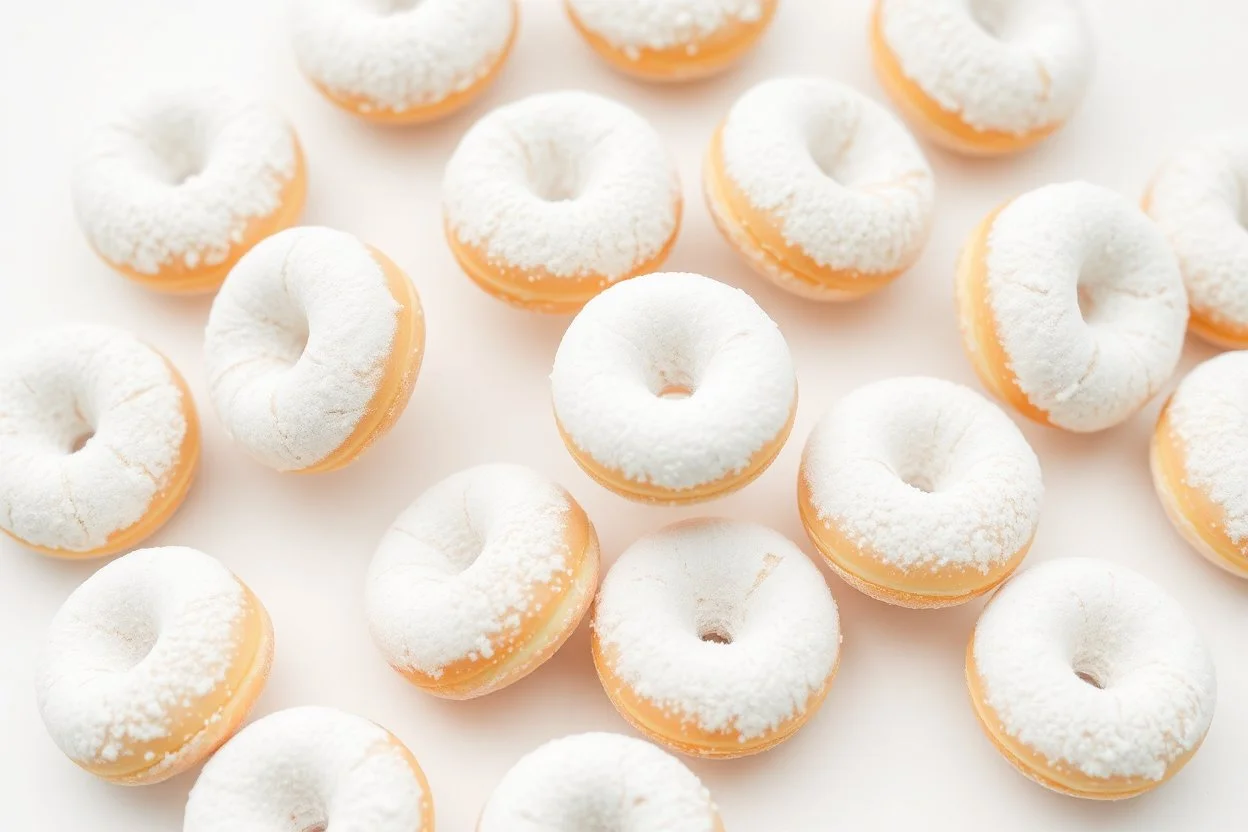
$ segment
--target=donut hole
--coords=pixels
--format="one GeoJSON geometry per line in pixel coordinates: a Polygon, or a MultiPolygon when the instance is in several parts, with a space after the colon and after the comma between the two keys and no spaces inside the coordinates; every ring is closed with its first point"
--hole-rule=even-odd
{"type": "Polygon", "coordinates": [[[692,396],[694,391],[690,386],[681,384],[669,383],[661,388],[657,393],[658,397],[666,399],[686,399],[692,396]]]}
{"type": "Polygon", "coordinates": [[[154,616],[144,607],[134,608],[128,605],[109,615],[102,616],[100,625],[94,629],[91,650],[100,668],[120,673],[128,672],[145,660],[155,648],[158,640],[158,632],[154,616]]]}
{"type": "Polygon", "coordinates": [[[1006,0],[970,0],[969,11],[971,18],[979,28],[991,37],[998,40],[1008,40],[1018,25],[1017,3],[1006,0]]]}
{"type": "Polygon", "coordinates": [[[689,399],[695,394],[698,385],[693,376],[682,367],[655,367],[650,375],[649,386],[653,395],[659,399],[677,401],[689,399]]]}
{"type": "Polygon", "coordinates": [[[542,201],[553,203],[572,201],[580,196],[584,187],[584,176],[580,165],[573,154],[559,152],[553,148],[542,154],[531,154],[528,173],[531,191],[542,201]]]}
{"type": "Polygon", "coordinates": [[[305,827],[301,832],[326,832],[329,828],[328,822],[320,821],[305,827]]]}
{"type": "Polygon", "coordinates": [[[202,173],[207,165],[207,141],[205,125],[197,114],[190,112],[166,113],[164,118],[154,119],[147,127],[143,135],[148,170],[158,181],[173,187],[180,186],[202,173]]]}
{"type": "Polygon", "coordinates": [[[1085,683],[1097,689],[1104,689],[1105,685],[1093,672],[1086,670],[1075,669],[1075,676],[1085,683]]]}
{"type": "Polygon", "coordinates": [[[726,625],[722,621],[717,623],[707,624],[699,628],[698,636],[701,641],[708,643],[728,645],[733,643],[733,638],[726,625]]]}
{"type": "Polygon", "coordinates": [[[74,438],[70,444],[70,452],[75,453],[80,452],[95,435],[94,430],[88,429],[74,438]]]}
{"type": "Polygon", "coordinates": [[[924,493],[934,493],[937,489],[936,484],[933,478],[925,472],[919,471],[901,475],[902,481],[908,486],[924,493]]]}

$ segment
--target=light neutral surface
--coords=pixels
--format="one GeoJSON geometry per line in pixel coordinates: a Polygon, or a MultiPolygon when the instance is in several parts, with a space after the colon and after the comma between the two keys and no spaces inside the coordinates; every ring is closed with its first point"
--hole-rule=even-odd
{"type": "MultiPolygon", "coordinates": [[[[385,665],[368,638],[362,607],[363,572],[391,519],[424,487],[456,469],[493,460],[528,463],[568,485],[598,526],[608,562],[639,535],[682,517],[713,512],[765,522],[806,545],[795,508],[794,485],[802,441],[830,402],[860,383],[896,374],[928,373],[976,385],[958,342],[952,299],[952,268],[961,240],[983,213],[1015,192],[1081,176],[1137,197],[1157,164],[1192,134],[1243,120],[1248,3],[1226,0],[1089,0],[1101,54],[1091,95],[1068,129],[1029,156],[999,161],[967,161],[927,148],[939,183],[934,236],[918,266],[881,294],[850,306],[818,306],[784,294],[745,270],[713,229],[699,195],[699,156],[733,97],[757,80],[786,72],[828,75],[883,98],[868,64],[866,0],[783,0],[774,28],[744,65],[725,77],[693,86],[647,88],[613,74],[580,41],[553,0],[527,0],[515,55],[485,100],[447,122],[406,131],[370,127],[332,109],[298,76],[286,40],[281,5],[270,0],[51,0],[6,4],[0,27],[0,100],[0,339],[17,339],[37,327],[76,319],[128,326],[165,351],[186,374],[204,417],[204,461],[188,503],[151,543],[192,545],[219,556],[254,588],[275,618],[277,660],[259,712],[303,704],[335,705],[379,721],[408,743],[428,772],[442,831],[468,831],[492,787],[519,756],[551,737],[587,730],[627,731],[593,676],[585,628],[538,674],[506,691],[472,703],[442,702],[416,690],[385,665]],[[678,158],[687,202],[686,224],[668,266],[711,275],[748,289],[781,325],[794,351],[803,395],[791,443],[759,482],[723,501],[680,511],[629,504],[591,483],[564,452],[550,412],[547,373],[566,319],[515,312],[476,289],[456,268],[441,235],[438,190],[442,164],[467,126],[490,107],[526,94],[573,84],[620,98],[654,121],[678,158]],[[69,200],[68,164],[82,126],[149,82],[181,79],[234,81],[276,98],[295,122],[308,154],[311,190],[305,220],[351,231],[385,251],[413,277],[427,308],[428,354],[409,409],[390,436],[344,472],[308,478],[266,470],[229,445],[208,405],[200,348],[209,300],[160,297],[123,281],[92,257],[74,223],[69,200]]],[[[846,631],[841,672],[821,713],[790,742],[753,760],[690,763],[719,799],[728,832],[905,829],[1230,830],[1242,826],[1248,751],[1248,583],[1223,574],[1188,550],[1163,517],[1148,481],[1146,443],[1159,404],[1107,434],[1079,437],[1023,424],[1042,461],[1048,491],[1033,559],[1085,554],[1124,562],[1165,584],[1208,636],[1219,674],[1219,708],[1205,747],[1175,780],[1153,794],[1120,804],[1093,804],[1051,794],[1015,774],[979,732],[962,679],[964,646],[981,603],[945,612],[904,611],[875,603],[830,577],[846,631]]],[[[45,627],[65,596],[100,564],[51,562],[4,541],[0,553],[0,824],[13,831],[151,832],[177,830],[194,773],[142,790],[109,786],[74,768],[47,739],[34,706],[33,667],[45,627]]],[[[1183,369],[1213,352],[1189,343],[1183,369]]]]}

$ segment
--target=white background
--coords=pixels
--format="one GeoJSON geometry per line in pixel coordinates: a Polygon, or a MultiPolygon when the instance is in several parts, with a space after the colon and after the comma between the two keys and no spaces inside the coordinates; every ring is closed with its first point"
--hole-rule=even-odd
{"type": "MultiPolygon", "coordinates": [[[[971,162],[928,148],[939,184],[933,237],[918,265],[890,288],[853,306],[821,306],[788,296],[747,271],[717,235],[700,200],[699,163],[707,138],[734,98],[756,81],[782,73],[834,77],[882,100],[867,47],[868,0],[784,0],[771,32],[740,68],[708,83],[649,87],[612,74],[580,41],[554,0],[526,0],[518,44],[499,82],[471,109],[435,126],[396,130],[370,126],[334,110],[298,75],[287,44],[282,5],[274,0],[3,0],[0,25],[0,342],[17,341],[37,327],[78,319],[132,328],[168,354],[187,376],[204,418],[204,455],[199,477],[185,506],[150,543],[194,545],[222,559],[256,591],[274,617],[277,662],[256,714],[307,703],[338,706],[381,722],[409,744],[430,776],[441,830],[468,831],[493,785],[520,755],[552,737],[591,729],[627,732],[595,680],[584,626],[553,660],[524,682],[480,701],[444,702],[422,693],[388,668],[369,641],[362,609],[362,578],[375,544],[394,516],[430,483],[471,464],[503,460],[530,464],[562,482],[581,500],[599,530],[608,562],[638,536],[687,515],[728,514],[767,523],[807,546],[795,509],[794,484],[802,444],[813,422],[838,397],[866,380],[924,372],[977,385],[959,344],[952,300],[952,269],[961,240],[986,211],[1011,195],[1052,181],[1085,178],[1137,197],[1160,160],[1197,132],[1247,121],[1248,4],[1233,0],[1089,0],[1099,51],[1096,78],[1081,113],[1047,145],[1020,158],[971,162]],[[749,290],[785,331],[796,358],[803,396],[791,442],[756,484],[723,501],[683,510],[637,506],[607,493],[580,473],[562,446],[549,410],[547,372],[566,319],[516,312],[484,294],[457,270],[442,237],[438,191],[443,164],[464,130],[489,108],[527,94],[575,85],[622,99],[654,122],[680,164],[687,219],[668,267],[705,273],[749,290]],[[391,435],[344,472],[309,478],[269,472],[229,445],[207,402],[200,348],[209,299],[169,299],[130,285],[92,257],[75,225],[69,198],[70,162],[83,127],[150,83],[183,79],[233,82],[275,99],[294,122],[308,155],[311,191],[304,221],[351,231],[385,251],[412,276],[428,311],[428,353],[410,406],[391,435]]],[[[1248,586],[1214,569],[1189,550],[1168,525],[1150,488],[1145,450],[1158,402],[1118,429],[1084,438],[1023,424],[1042,461],[1048,491],[1032,561],[1085,554],[1126,563],[1161,582],[1180,599],[1207,636],[1219,671],[1220,707],[1205,745],[1179,777],[1152,794],[1120,804],[1096,804],[1051,794],[1014,773],[979,732],[963,685],[963,648],[982,603],[942,612],[905,611],[873,602],[830,576],[846,633],[841,671],[821,712],[787,744],[754,759],[689,763],[717,797],[729,832],[899,829],[1243,829],[1248,765],[1248,586]]],[[[45,628],[65,596],[100,564],[47,560],[5,540],[0,547],[0,827],[7,830],[177,831],[195,771],[153,788],[127,789],[95,780],[65,759],[43,732],[34,702],[33,669],[45,628]]],[[[1182,369],[1213,353],[1193,342],[1182,369]]]]}

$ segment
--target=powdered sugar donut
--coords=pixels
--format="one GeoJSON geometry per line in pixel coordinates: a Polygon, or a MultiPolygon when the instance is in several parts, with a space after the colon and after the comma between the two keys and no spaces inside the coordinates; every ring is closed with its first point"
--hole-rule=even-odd
{"type": "Polygon", "coordinates": [[[383,254],[346,233],[320,227],[303,227],[278,234],[256,247],[234,268],[213,305],[206,330],[205,357],[213,404],[231,437],[257,460],[278,470],[311,473],[333,470],[347,465],[392,426],[406,405],[420,365],[424,341],[424,319],[418,295],[407,276],[383,254]]]}
{"type": "Polygon", "coordinates": [[[505,776],[488,799],[476,832],[580,832],[591,829],[626,829],[635,832],[722,832],[723,828],[708,791],[688,768],[671,756],[645,741],[615,734],[586,733],[553,740],[524,756],[505,776]]]}
{"type": "Polygon", "coordinates": [[[331,708],[305,706],[278,711],[244,728],[207,763],[189,795],[182,832],[234,832],[270,830],[332,830],[380,832],[433,832],[434,814],[431,793],[423,771],[410,751],[391,733],[366,719],[331,708]]]}
{"type": "Polygon", "coordinates": [[[1116,563],[1068,557],[1027,569],[1004,585],[982,613],[968,646],[966,674],[973,704],[980,722],[1005,758],[1029,778],[1053,790],[1084,798],[1121,799],[1144,793],[1169,779],[1194,755],[1210,727],[1217,695],[1213,661],[1200,635],[1179,605],[1148,579],[1116,563]]]}
{"type": "Polygon", "coordinates": [[[567,329],[557,352],[551,377],[555,416],[565,443],[579,465],[603,486],[632,499],[675,504],[705,500],[742,487],[767,469],[788,437],[796,407],[797,388],[791,354],[775,323],[743,292],[700,275],[659,272],[616,285],[589,302],[567,329]]]}
{"type": "Polygon", "coordinates": [[[1248,484],[1244,474],[1248,466],[1248,352],[1229,352],[1204,362],[1185,377],[1163,409],[1155,429],[1151,445],[1151,470],[1157,492],[1174,526],[1195,549],[1213,563],[1241,577],[1248,577],[1248,484]]]}
{"type": "Polygon", "coordinates": [[[876,70],[883,86],[903,113],[935,142],[955,151],[979,155],[1012,153],[1032,145],[1056,131],[1074,113],[1088,85],[1094,60],[1094,45],[1078,0],[876,0],[871,39],[876,70]]]}
{"type": "Polygon", "coordinates": [[[939,607],[962,603],[986,592],[1005,580],[1026,556],[1038,523],[1043,489],[1038,459],[1019,430],[1002,411],[970,389],[937,378],[895,378],[859,387],[836,404],[814,428],[806,445],[799,475],[799,507],[807,534],[835,571],[856,588],[877,599],[908,607],[939,607]]]}
{"type": "Polygon", "coordinates": [[[1138,208],[1116,193],[1081,181],[1046,186],[1023,195],[990,214],[969,237],[958,266],[957,293],[963,343],[979,377],[996,396],[1037,422],[1078,432],[1097,431],[1121,423],[1143,406],[1172,375],[1182,350],[1188,307],[1177,263],[1160,231],[1138,208]]]}
{"type": "Polygon", "coordinates": [[[564,489],[531,469],[516,465],[494,464],[475,467],[450,476],[421,494],[397,519],[380,543],[367,576],[366,609],[374,640],[393,667],[418,686],[442,697],[465,699],[490,693],[521,679],[553,655],[583,619],[598,584],[599,548],[594,528],[579,505],[564,489]]]}
{"type": "Polygon", "coordinates": [[[900,122],[876,103],[846,86],[822,79],[791,78],[767,81],[752,88],[736,102],[713,139],[704,166],[704,191],[711,214],[721,232],[756,270],[790,292],[820,300],[847,300],[880,288],[914,263],[927,239],[933,211],[934,185],[932,172],[920,149],[900,122]]]}
{"type": "Polygon", "coordinates": [[[196,550],[182,547],[139,549],[103,567],[71,594],[51,623],[36,679],[39,711],[52,740],[77,765],[106,780],[133,786],[159,782],[185,771],[212,753],[242,723],[266,683],[273,652],[273,631],[266,611],[249,589],[218,561],[196,550]]]}
{"type": "Polygon", "coordinates": [[[680,752],[705,757],[736,757],[766,750],[789,738],[819,709],[838,667],[841,637],[837,607],[819,570],[791,541],[764,526],[731,520],[701,519],[674,524],[637,541],[622,554],[608,572],[594,608],[592,642],[595,665],[608,696],[623,716],[647,737],[680,752]]]}
{"type": "Polygon", "coordinates": [[[92,248],[116,271],[148,287],[170,293],[215,291],[237,260],[260,240],[297,222],[306,194],[306,170],[297,137],[281,115],[268,104],[218,88],[187,88],[158,91],[132,103],[115,119],[91,133],[73,175],[73,199],[78,221],[92,248]]]}
{"type": "Polygon", "coordinates": [[[375,122],[409,124],[434,120],[456,111],[476,98],[498,76],[514,41],[518,23],[517,0],[295,0],[291,17],[292,41],[299,68],[328,99],[349,112],[375,122]]]}
{"type": "Polygon", "coordinates": [[[703,78],[725,70],[753,47],[770,23],[778,5],[778,0],[565,0],[565,7],[574,26],[597,53],[615,68],[639,78],[652,81],[682,81],[703,78]]]}
{"type": "Polygon", "coordinates": [[[1144,198],[1144,207],[1168,238],[1178,258],[1187,291],[1190,308],[1189,330],[1220,347],[1248,348],[1248,232],[1244,224],[1243,194],[1248,191],[1248,129],[1243,128],[1200,137],[1171,158],[1155,176],[1144,198]]]}
{"type": "Polygon", "coordinates": [[[611,283],[656,270],[670,252],[680,225],[682,202],[677,174],[657,132],[643,118],[621,104],[590,93],[567,91],[531,96],[491,112],[468,131],[447,164],[443,188],[445,229],[453,255],[467,274],[486,292],[520,307],[549,312],[573,312],[611,283]]]}
{"type": "Polygon", "coordinates": [[[78,558],[108,555],[129,549],[156,531],[179,507],[191,485],[199,457],[199,427],[194,403],[181,376],[163,356],[127,332],[102,326],[74,325],[46,330],[0,353],[0,529],[30,548],[53,556],[78,558]]]}

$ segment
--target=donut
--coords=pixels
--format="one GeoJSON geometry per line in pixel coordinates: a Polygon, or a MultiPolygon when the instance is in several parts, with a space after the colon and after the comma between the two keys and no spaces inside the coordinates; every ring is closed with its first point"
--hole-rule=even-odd
{"type": "Polygon", "coordinates": [[[346,233],[322,227],[302,227],[273,235],[247,254],[231,272],[211,308],[205,336],[205,360],[212,402],[230,437],[257,461],[277,470],[316,474],[348,465],[393,425],[409,400],[423,353],[425,326],[420,300],[408,277],[382,253],[346,233]]]}
{"type": "Polygon", "coordinates": [[[515,41],[519,12],[516,0],[294,0],[290,20],[292,42],[299,69],[327,99],[344,110],[372,122],[394,124],[424,123],[445,117],[476,99],[499,75],[515,41]]]}
{"type": "Polygon", "coordinates": [[[993,394],[1035,422],[1075,432],[1096,432],[1123,422],[1140,409],[1173,374],[1182,350],[1187,318],[1186,296],[1176,260],[1160,231],[1135,205],[1109,190],[1081,181],[1046,186],[1022,195],[989,214],[971,234],[957,265],[956,291],[962,341],[978,377],[993,394]]]}
{"type": "Polygon", "coordinates": [[[458,472],[427,489],[395,521],[381,541],[367,574],[366,611],[373,638],[389,663],[415,685],[437,696],[465,700],[494,692],[528,675],[556,652],[584,618],[597,587],[600,555],[596,532],[580,505],[561,487],[535,471],[518,465],[488,464],[458,472]]]}
{"type": "Polygon", "coordinates": [[[973,706],[980,723],[999,752],[1025,776],[1052,790],[1077,797],[1112,800],[1137,796],[1160,785],[1174,775],[1195,753],[1209,729],[1216,698],[1215,666],[1201,636],[1179,605],[1154,583],[1126,567],[1095,559],[1064,557],[1024,570],[1004,585],[988,604],[976,625],[967,649],[966,675],[973,706]]]}
{"type": "Polygon", "coordinates": [[[261,240],[296,223],[304,203],[307,185],[304,159],[296,134],[280,114],[266,103],[219,88],[186,88],[157,91],[131,103],[117,117],[88,134],[82,156],[72,172],[72,195],[78,222],[91,248],[114,270],[146,287],[168,293],[214,292],[239,258],[261,240]]]}
{"type": "Polygon", "coordinates": [[[798,480],[798,504],[804,527],[817,550],[846,582],[873,598],[906,607],[924,608],[957,605],[991,590],[1005,580],[1025,558],[1038,525],[1043,489],[1038,459],[1015,424],[996,406],[966,387],[935,378],[911,377],[876,382],[854,390],[834,406],[814,428],[804,450],[798,480]]]}
{"type": "Polygon", "coordinates": [[[366,719],[328,707],[303,706],[275,712],[251,724],[234,736],[204,767],[188,797],[182,832],[235,832],[269,830],[391,832],[434,832],[434,811],[430,789],[420,765],[403,743],[387,730],[366,719]]]}
{"type": "Polygon", "coordinates": [[[585,92],[564,91],[531,96],[490,112],[467,132],[447,164],[443,186],[444,226],[451,251],[464,272],[487,293],[521,308],[552,313],[571,313],[612,283],[657,270],[672,249],[681,223],[682,201],[677,171],[657,132],[639,115],[619,103],[585,92]]]}
{"type": "Polygon", "coordinates": [[[181,375],[162,355],[127,332],[101,325],[69,325],[42,331],[0,352],[0,530],[30,549],[59,558],[85,558],[109,555],[130,549],[159,529],[182,503],[190,487],[200,456],[199,425],[193,400],[181,375]]]}
{"type": "Polygon", "coordinates": [[[764,751],[786,740],[813,716],[826,696],[839,663],[841,636],[837,606],[818,568],[783,535],[755,523],[705,518],[673,524],[630,545],[609,570],[594,606],[591,643],[594,662],[605,691],[621,715],[650,740],[682,753],[707,758],[732,758],[764,751]]]}
{"type": "Polygon", "coordinates": [[[694,773],[669,754],[642,740],[611,733],[584,733],[550,741],[525,756],[510,769],[492,793],[482,813],[476,832],[579,832],[583,830],[618,829],[633,832],[724,832],[711,796],[694,773]]]}
{"type": "Polygon", "coordinates": [[[1167,236],[1178,258],[1188,296],[1190,311],[1189,330],[1214,345],[1235,349],[1248,348],[1248,232],[1244,225],[1243,193],[1248,192],[1248,129],[1243,128],[1203,136],[1190,143],[1160,168],[1144,198],[1144,208],[1167,236]]]}
{"type": "Polygon", "coordinates": [[[79,767],[105,780],[126,785],[143,785],[160,782],[188,770],[213,752],[241,725],[266,683],[273,654],[273,631],[268,615],[256,596],[217,559],[184,546],[138,549],[101,568],[72,593],[52,620],[36,675],[37,701],[40,714],[52,741],[79,767]]]}
{"type": "Polygon", "coordinates": [[[932,171],[918,146],[902,124],[882,107],[847,86],[813,77],[769,80],[750,89],[736,102],[714,136],[704,162],[703,187],[712,218],[726,239],[758,273],[793,293],[818,300],[849,300],[880,288],[915,263],[927,239],[933,213],[934,184],[932,171]]]}
{"type": "Polygon", "coordinates": [[[1030,147],[1057,131],[1075,112],[1089,84],[1094,58],[1094,45],[1079,0],[876,0],[870,36],[875,69],[881,84],[901,112],[933,142],[953,151],[973,155],[1004,155],[1030,147]]]}
{"type": "Polygon", "coordinates": [[[724,71],[751,49],[769,26],[780,0],[565,0],[565,8],[574,27],[599,56],[615,69],[645,81],[688,81],[707,77],[724,71]]]}
{"type": "Polygon", "coordinates": [[[1162,410],[1151,441],[1150,458],[1154,486],[1171,522],[1196,551],[1218,566],[1238,576],[1248,578],[1248,486],[1242,475],[1248,468],[1248,384],[1248,351],[1226,352],[1199,365],[1184,378],[1162,410]]]}
{"type": "Polygon", "coordinates": [[[570,453],[583,470],[606,488],[638,501],[675,504],[704,501],[740,488],[759,476],[777,456],[790,432],[796,408],[797,384],[791,355],[778,327],[746,293],[698,274],[658,273],[620,283],[593,299],[571,322],[557,350],[551,380],[556,423],[570,453]]]}

